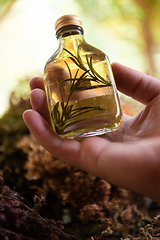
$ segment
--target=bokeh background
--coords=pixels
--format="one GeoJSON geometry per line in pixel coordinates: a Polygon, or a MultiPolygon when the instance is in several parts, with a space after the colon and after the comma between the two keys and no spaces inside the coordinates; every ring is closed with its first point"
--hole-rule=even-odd
{"type": "MultiPolygon", "coordinates": [[[[54,25],[57,18],[64,14],[77,14],[82,20],[85,33],[85,38],[87,42],[99,48],[109,56],[111,62],[117,61],[125,65],[151,75],[160,79],[160,13],[160,1],[158,0],[76,0],[0,0],[0,115],[2,116],[8,106],[10,92],[19,84],[19,79],[30,78],[36,75],[42,75],[45,63],[50,56],[56,51],[58,44],[55,36],[54,25]]],[[[28,84],[26,84],[26,89],[28,88],[28,84]]]]}
{"type": "MultiPolygon", "coordinates": [[[[63,220],[65,231],[75,236],[80,240],[86,240],[95,235],[99,239],[125,239],[130,235],[130,239],[150,238],[151,239],[160,238],[160,203],[116,187],[98,178],[64,163],[50,155],[43,147],[39,145],[29,132],[22,118],[22,113],[30,107],[29,96],[29,79],[36,75],[43,75],[43,68],[49,57],[56,51],[58,44],[55,34],[54,26],[56,19],[65,14],[76,14],[82,19],[86,41],[105,52],[109,56],[111,63],[116,61],[127,66],[151,75],[160,79],[160,0],[0,0],[0,189],[1,197],[0,202],[1,210],[5,209],[3,204],[2,181],[1,177],[3,177],[5,184],[16,191],[16,200],[22,196],[27,204],[34,206],[33,199],[34,195],[46,196],[47,205],[40,209],[36,208],[42,217],[56,220],[63,220]],[[112,236],[99,238],[103,231],[112,236]],[[152,221],[153,216],[157,217],[152,221]]],[[[21,205],[14,204],[16,211],[12,207],[7,195],[5,207],[9,206],[12,214],[1,213],[0,224],[0,239],[5,230],[1,222],[5,222],[8,235],[18,231],[17,240],[25,234],[24,229],[15,219],[19,219],[17,208],[21,205]],[[6,220],[9,215],[9,221],[6,220]]],[[[133,116],[141,108],[138,103],[120,94],[123,112],[133,116]]],[[[27,236],[32,237],[28,226],[34,226],[23,210],[23,221],[19,221],[27,227],[27,236]],[[25,217],[29,221],[29,225],[24,221],[25,217]]],[[[36,235],[36,239],[46,239],[42,233],[34,230],[32,234],[40,234],[40,236],[36,235]]],[[[12,199],[14,198],[13,192],[10,192],[12,199]]]]}

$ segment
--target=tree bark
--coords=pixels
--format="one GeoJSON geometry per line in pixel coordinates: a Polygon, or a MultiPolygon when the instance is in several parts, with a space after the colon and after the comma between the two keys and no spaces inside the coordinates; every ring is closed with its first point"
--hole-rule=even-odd
{"type": "Polygon", "coordinates": [[[152,19],[154,12],[154,6],[155,8],[154,2],[146,0],[134,0],[134,1],[141,9],[144,15],[144,16],[141,21],[142,31],[142,37],[144,44],[144,55],[146,63],[147,70],[147,74],[156,77],[156,69],[154,59],[154,50],[156,46],[156,44],[153,37],[152,29],[151,25],[152,19]]]}

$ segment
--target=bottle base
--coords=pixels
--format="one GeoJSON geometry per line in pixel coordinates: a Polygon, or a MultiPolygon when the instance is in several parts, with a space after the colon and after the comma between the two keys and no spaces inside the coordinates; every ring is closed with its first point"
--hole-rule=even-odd
{"type": "Polygon", "coordinates": [[[82,129],[77,129],[75,130],[62,135],[60,135],[60,137],[70,139],[80,140],[87,137],[99,136],[102,135],[115,131],[120,127],[120,123],[118,124],[116,124],[108,126],[103,126],[103,129],[102,126],[97,128],[90,127],[82,129]]]}

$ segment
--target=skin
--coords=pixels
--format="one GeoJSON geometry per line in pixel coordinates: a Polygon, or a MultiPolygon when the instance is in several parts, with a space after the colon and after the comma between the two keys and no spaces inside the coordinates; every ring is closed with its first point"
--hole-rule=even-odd
{"type": "Polygon", "coordinates": [[[55,134],[50,125],[50,121],[48,112],[43,78],[37,77],[34,78],[30,81],[32,110],[24,111],[23,118],[30,131],[40,144],[55,157],[60,159],[67,163],[106,180],[107,181],[116,186],[121,187],[156,200],[160,200],[160,114],[160,81],[154,78],[124,66],[113,62],[112,67],[116,83],[118,90],[144,104],[145,106],[136,116],[132,117],[127,115],[123,115],[121,126],[117,131],[100,137],[90,137],[80,141],[65,139],[61,138],[55,134]]]}

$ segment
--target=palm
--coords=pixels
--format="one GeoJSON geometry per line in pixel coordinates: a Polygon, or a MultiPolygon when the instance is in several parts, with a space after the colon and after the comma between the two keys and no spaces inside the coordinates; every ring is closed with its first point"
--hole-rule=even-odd
{"type": "Polygon", "coordinates": [[[152,101],[137,114],[136,116],[132,117],[127,116],[123,116],[123,120],[121,126],[119,130],[110,134],[108,134],[107,138],[111,141],[129,142],[133,141],[142,140],[153,137],[160,136],[160,123],[159,125],[160,119],[160,111],[158,111],[160,104],[160,98],[158,97],[157,97],[152,101]]]}
{"type": "Polygon", "coordinates": [[[159,126],[160,113],[159,109],[160,103],[160,85],[159,81],[146,75],[140,74],[140,73],[117,64],[112,65],[118,89],[122,92],[147,105],[134,117],[130,117],[124,114],[120,128],[115,132],[99,137],[93,137],[87,138],[80,142],[73,140],[64,140],[55,134],[51,129],[44,88],[43,79],[41,78],[33,78],[30,84],[32,90],[31,95],[31,102],[34,110],[30,110],[24,113],[24,119],[30,130],[35,137],[50,153],[68,163],[102,178],[117,186],[123,187],[139,193],[147,195],[154,198],[160,198],[158,187],[160,187],[159,173],[160,165],[160,124],[159,126]]]}

